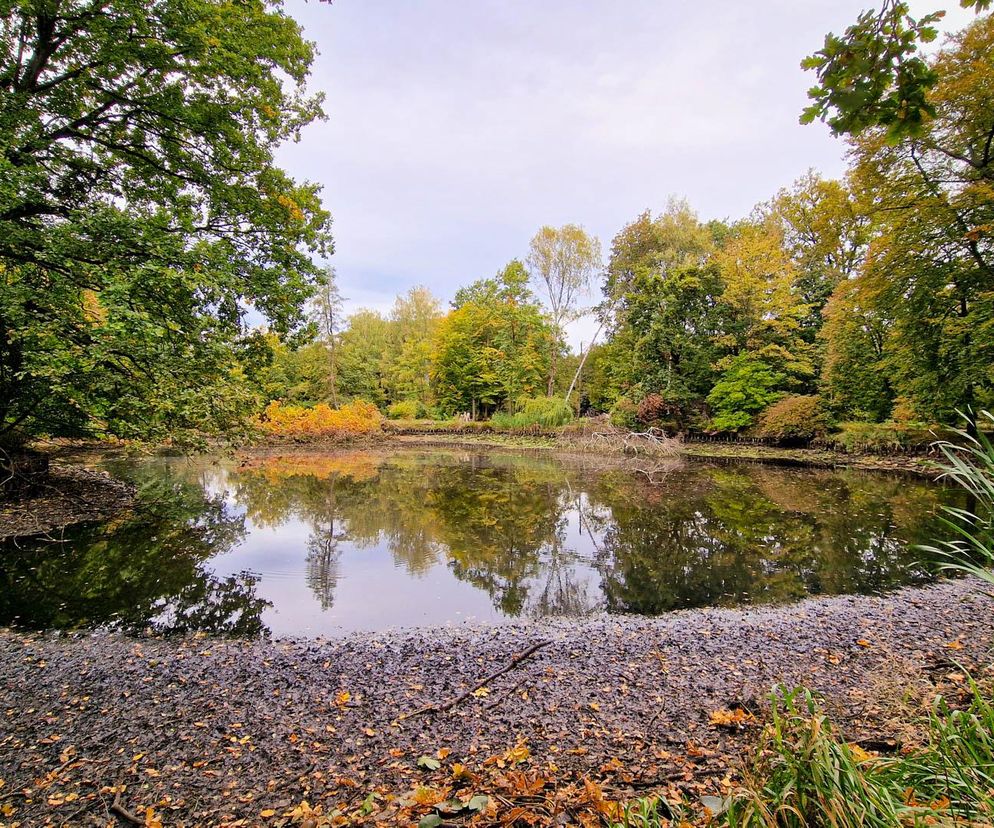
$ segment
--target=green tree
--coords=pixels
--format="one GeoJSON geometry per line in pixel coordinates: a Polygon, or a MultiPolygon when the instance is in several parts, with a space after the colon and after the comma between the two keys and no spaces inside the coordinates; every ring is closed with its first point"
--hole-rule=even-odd
{"type": "Polygon", "coordinates": [[[337,370],[336,351],[338,335],[342,326],[342,317],[344,300],[338,287],[335,269],[329,266],[325,268],[319,279],[316,292],[311,304],[311,319],[315,323],[321,343],[327,354],[327,379],[328,395],[333,405],[337,405],[337,370]]]}
{"type": "Polygon", "coordinates": [[[306,95],[305,80],[314,55],[296,23],[274,5],[257,0],[234,4],[199,0],[4,0],[0,5],[0,413],[0,435],[112,433],[123,437],[157,437],[190,429],[219,429],[241,415],[252,398],[237,392],[240,378],[232,356],[245,305],[252,304],[281,335],[299,329],[316,270],[310,255],[330,251],[329,215],[321,209],[315,186],[296,183],[273,164],[273,151],[321,114],[319,98],[306,95]]]}
{"type": "Polygon", "coordinates": [[[388,402],[387,389],[388,382],[387,373],[392,336],[392,323],[374,310],[361,310],[348,317],[346,326],[339,339],[338,354],[338,369],[339,388],[343,396],[349,399],[361,398],[382,407],[388,402]]]}
{"type": "Polygon", "coordinates": [[[552,324],[544,315],[528,288],[528,275],[521,263],[514,259],[495,278],[481,280],[456,292],[453,310],[441,322],[435,342],[432,380],[439,403],[445,410],[454,413],[469,412],[473,416],[491,413],[501,406],[512,408],[518,399],[542,393],[543,379],[548,377],[548,361],[552,352],[562,350],[562,345],[552,324]]]}
{"type": "Polygon", "coordinates": [[[404,296],[398,296],[391,314],[392,332],[391,352],[388,356],[387,374],[392,397],[396,400],[415,400],[426,405],[431,402],[430,376],[432,360],[432,344],[442,313],[440,303],[425,286],[411,288],[404,296]]]}
{"type": "MultiPolygon", "coordinates": [[[[941,78],[935,67],[920,54],[920,44],[934,41],[938,33],[935,25],[945,14],[941,11],[917,19],[910,17],[908,3],[901,0],[885,0],[880,9],[866,11],[840,36],[831,33],[826,36],[823,48],[802,62],[804,68],[816,71],[819,81],[808,93],[813,102],[801,115],[802,124],[819,119],[826,121],[837,135],[856,135],[875,127],[883,128],[890,142],[918,135],[923,127],[937,112],[931,92],[941,78]]],[[[962,7],[985,11],[991,7],[991,0],[959,0],[962,7]]]]}
{"type": "Polygon", "coordinates": [[[781,397],[785,377],[769,364],[751,352],[744,352],[724,362],[724,369],[708,396],[708,402],[713,410],[712,427],[718,431],[738,431],[752,424],[756,414],[781,397]]]}

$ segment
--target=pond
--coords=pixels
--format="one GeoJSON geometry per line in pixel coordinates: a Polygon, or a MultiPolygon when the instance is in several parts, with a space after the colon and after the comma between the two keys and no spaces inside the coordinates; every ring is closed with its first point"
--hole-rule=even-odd
{"type": "Polygon", "coordinates": [[[139,507],[106,523],[77,526],[55,536],[24,538],[0,545],[0,624],[39,629],[118,628],[133,632],[332,636],[359,630],[607,613],[659,614],[682,608],[787,602],[813,594],[873,593],[934,578],[914,546],[937,533],[935,514],[950,493],[925,480],[872,473],[674,460],[659,465],[650,476],[598,458],[565,459],[546,454],[421,449],[256,456],[239,460],[209,457],[101,461],[102,467],[139,485],[139,507]]]}

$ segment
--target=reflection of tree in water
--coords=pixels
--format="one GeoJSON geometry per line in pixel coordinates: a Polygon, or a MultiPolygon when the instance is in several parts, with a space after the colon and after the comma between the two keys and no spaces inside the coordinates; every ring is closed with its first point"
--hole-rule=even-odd
{"type": "Polygon", "coordinates": [[[350,473],[348,455],[336,456],[321,475],[301,461],[278,476],[274,469],[246,469],[236,476],[238,497],[250,514],[278,524],[292,514],[309,523],[308,582],[325,609],[333,604],[343,540],[360,549],[385,543],[397,563],[416,576],[445,561],[455,576],[487,593],[499,611],[512,616],[582,615],[602,605],[611,611],[655,614],[682,607],[787,600],[813,592],[873,591],[929,577],[910,546],[928,532],[924,518],[938,503],[939,492],[928,484],[848,473],[799,471],[750,466],[691,466],[669,468],[657,483],[619,468],[582,473],[553,459],[496,455],[411,453],[380,458],[375,464],[364,454],[355,474],[350,473]],[[591,594],[586,577],[593,570],[600,582],[600,593],[591,594]],[[578,545],[567,542],[570,527],[580,538],[578,545]]]}
{"type": "Polygon", "coordinates": [[[200,487],[179,478],[164,465],[148,463],[128,468],[139,487],[137,510],[104,524],[73,527],[57,538],[41,537],[0,545],[0,622],[31,628],[81,628],[107,625],[131,631],[149,629],[161,633],[186,633],[194,631],[249,637],[267,633],[260,616],[269,603],[255,595],[257,578],[249,573],[219,579],[203,566],[208,559],[231,549],[245,534],[243,518],[228,513],[221,498],[208,498],[200,487]]]}
{"type": "Polygon", "coordinates": [[[695,468],[667,480],[663,487],[636,487],[606,476],[595,489],[597,498],[611,513],[604,523],[603,550],[598,559],[609,610],[653,614],[684,607],[790,600],[811,593],[869,592],[929,579],[929,569],[921,564],[912,545],[929,533],[927,515],[936,508],[939,495],[935,487],[887,478],[853,477],[835,472],[818,473],[741,466],[721,468],[695,468]],[[916,515],[897,522],[893,516],[909,498],[917,502],[916,515]]]}
{"type": "Polygon", "coordinates": [[[334,604],[334,595],[339,576],[340,551],[337,546],[343,535],[335,533],[334,517],[329,517],[326,527],[314,527],[308,539],[307,545],[306,576],[308,585],[318,599],[323,610],[329,610],[334,604]]]}

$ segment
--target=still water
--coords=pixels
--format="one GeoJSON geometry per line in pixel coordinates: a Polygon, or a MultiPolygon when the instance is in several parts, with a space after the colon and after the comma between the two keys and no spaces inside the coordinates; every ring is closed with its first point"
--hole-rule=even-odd
{"type": "Polygon", "coordinates": [[[547,455],[408,450],[262,457],[239,461],[224,458],[107,460],[102,467],[139,485],[139,507],[115,520],[0,545],[0,624],[39,629],[116,627],[131,631],[257,635],[338,635],[349,631],[609,612],[654,615],[681,608],[785,602],[813,594],[871,593],[933,578],[914,546],[936,534],[936,511],[949,494],[923,480],[852,471],[804,470],[745,464],[727,465],[675,460],[656,470],[653,479],[592,459],[566,461],[547,455]]]}

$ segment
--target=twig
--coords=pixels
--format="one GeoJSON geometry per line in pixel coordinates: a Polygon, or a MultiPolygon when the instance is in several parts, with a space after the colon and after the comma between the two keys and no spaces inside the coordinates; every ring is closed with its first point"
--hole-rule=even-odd
{"type": "Polygon", "coordinates": [[[144,826],[146,821],[136,816],[123,806],[121,802],[121,791],[116,791],[113,801],[109,808],[110,811],[124,820],[134,825],[144,826]]]}
{"type": "Polygon", "coordinates": [[[477,690],[510,671],[532,655],[539,649],[552,643],[551,640],[545,640],[532,645],[522,652],[514,656],[509,663],[499,670],[489,675],[458,696],[441,705],[429,704],[409,714],[403,715],[401,719],[411,718],[420,714],[432,712],[443,712],[457,705],[469,697],[477,690]]]}
{"type": "Polygon", "coordinates": [[[527,681],[527,677],[522,679],[516,684],[496,699],[490,704],[486,705],[484,709],[489,710],[495,708],[516,691],[527,681]]]}

